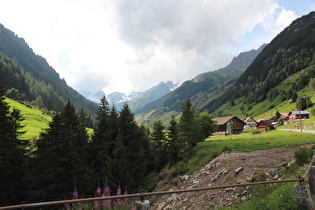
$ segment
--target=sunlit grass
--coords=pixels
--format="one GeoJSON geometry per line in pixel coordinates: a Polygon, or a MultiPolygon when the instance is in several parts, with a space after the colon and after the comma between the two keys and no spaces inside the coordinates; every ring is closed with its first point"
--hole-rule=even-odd
{"type": "Polygon", "coordinates": [[[315,144],[315,135],[308,133],[293,132],[272,130],[274,131],[263,132],[258,134],[253,134],[250,132],[238,135],[234,135],[214,137],[209,137],[204,141],[197,144],[194,148],[194,154],[187,162],[187,173],[190,174],[199,169],[209,162],[211,160],[223,152],[235,151],[248,152],[256,150],[267,149],[271,148],[284,147],[288,147],[311,144],[315,144]]]}
{"type": "Polygon", "coordinates": [[[25,126],[22,130],[27,132],[22,136],[22,139],[30,139],[38,137],[39,133],[43,130],[42,129],[48,128],[48,123],[51,121],[52,117],[48,115],[43,114],[43,112],[39,110],[30,108],[25,105],[11,99],[7,98],[5,101],[10,105],[11,109],[16,108],[20,110],[22,115],[25,119],[26,120],[22,121],[22,125],[26,125],[25,126]]]}

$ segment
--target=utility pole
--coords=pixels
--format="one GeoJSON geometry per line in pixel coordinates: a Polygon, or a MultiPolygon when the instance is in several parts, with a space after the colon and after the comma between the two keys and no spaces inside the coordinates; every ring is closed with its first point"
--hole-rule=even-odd
{"type": "Polygon", "coordinates": [[[300,126],[299,124],[300,128],[302,134],[302,129],[301,116],[301,110],[300,112],[301,108],[301,99],[300,96],[298,101],[299,103],[299,116],[300,120],[299,118],[300,126]]]}

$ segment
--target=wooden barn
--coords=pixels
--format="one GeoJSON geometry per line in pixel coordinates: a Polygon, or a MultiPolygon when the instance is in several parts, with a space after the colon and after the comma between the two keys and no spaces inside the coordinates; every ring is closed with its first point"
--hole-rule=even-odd
{"type": "Polygon", "coordinates": [[[260,131],[266,131],[273,130],[274,128],[274,126],[267,120],[262,120],[258,122],[256,128],[260,131]]]}
{"type": "Polygon", "coordinates": [[[239,134],[243,132],[243,129],[246,124],[246,123],[242,121],[242,120],[235,116],[228,116],[226,117],[215,118],[212,120],[216,123],[217,127],[217,132],[216,132],[212,135],[224,135],[239,134]]]}
{"type": "Polygon", "coordinates": [[[304,119],[309,119],[309,117],[310,113],[307,111],[291,111],[290,113],[289,111],[289,115],[290,121],[291,119],[294,123],[295,120],[304,119]]]}

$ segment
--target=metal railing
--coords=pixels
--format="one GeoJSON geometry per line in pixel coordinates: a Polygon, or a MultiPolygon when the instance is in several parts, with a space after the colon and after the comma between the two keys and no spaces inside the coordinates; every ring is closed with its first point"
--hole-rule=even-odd
{"type": "Polygon", "coordinates": [[[24,204],[9,206],[0,207],[0,210],[9,209],[17,209],[32,208],[48,206],[59,205],[82,202],[99,201],[106,200],[121,199],[125,198],[142,197],[146,197],[163,195],[170,194],[180,193],[191,192],[202,191],[218,189],[226,188],[239,187],[255,185],[270,184],[280,183],[291,182],[298,182],[301,184],[304,180],[303,176],[298,178],[299,179],[280,180],[270,181],[258,182],[254,182],[239,184],[230,185],[216,186],[206,187],[202,188],[184,189],[180,190],[162,191],[146,193],[131,194],[127,195],[112,196],[102,197],[86,198],[80,199],[64,200],[58,201],[42,202],[38,203],[24,204]]]}

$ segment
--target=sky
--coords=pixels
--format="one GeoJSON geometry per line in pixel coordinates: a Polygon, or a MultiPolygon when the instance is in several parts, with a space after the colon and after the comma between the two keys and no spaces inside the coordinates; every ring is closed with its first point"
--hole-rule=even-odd
{"type": "Polygon", "coordinates": [[[185,81],[192,79],[199,74],[224,67],[231,62],[232,58],[242,52],[257,48],[264,43],[268,43],[295,19],[315,10],[315,0],[309,0],[164,0],[17,0],[0,0],[0,23],[24,39],[37,55],[41,55],[59,73],[60,77],[65,79],[68,85],[79,91],[95,92],[102,90],[107,94],[117,91],[127,94],[132,92],[143,91],[156,85],[162,81],[172,81],[180,84],[185,81]]]}

